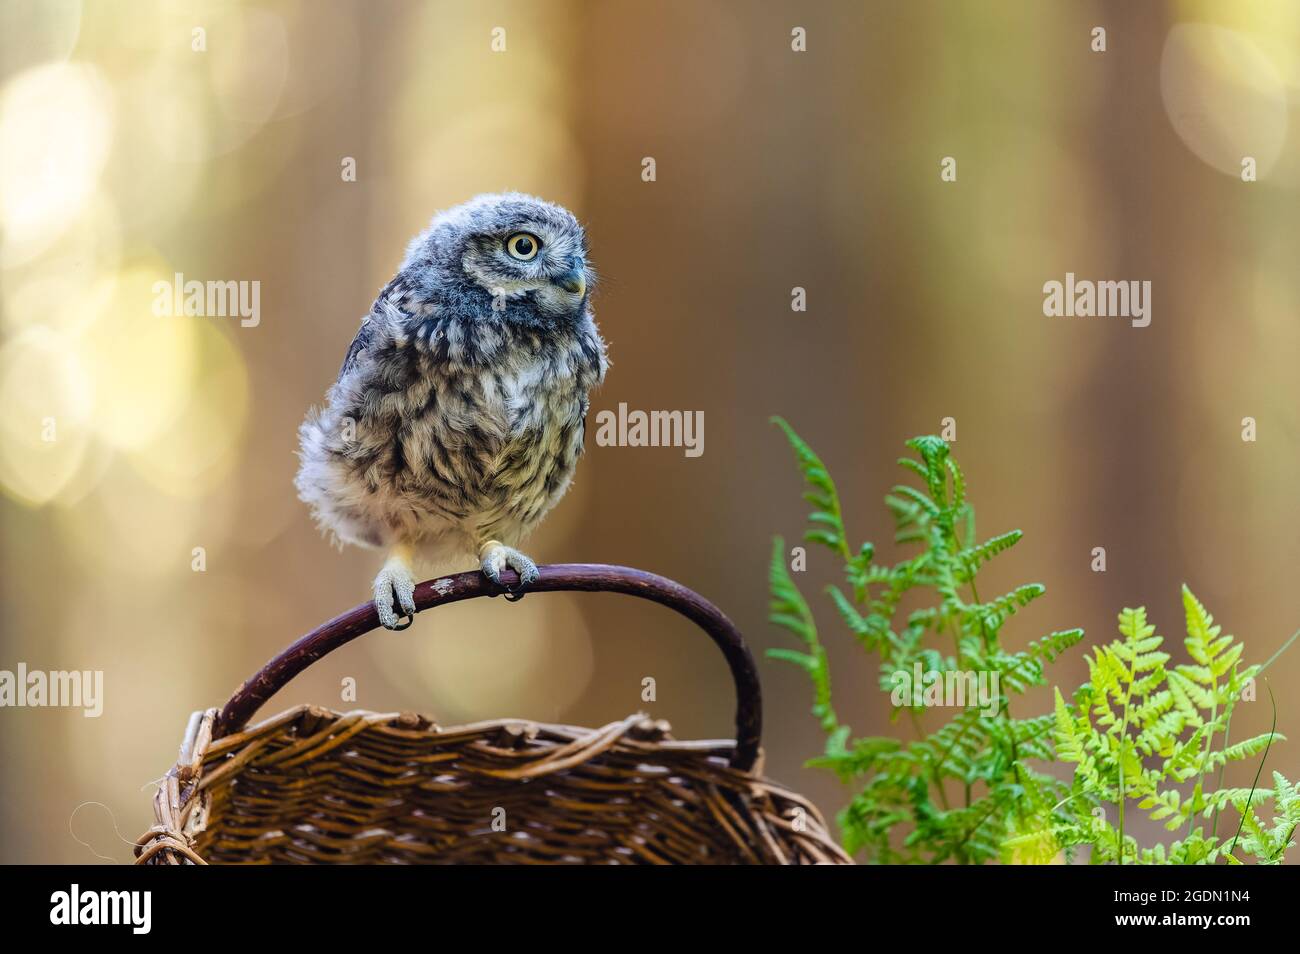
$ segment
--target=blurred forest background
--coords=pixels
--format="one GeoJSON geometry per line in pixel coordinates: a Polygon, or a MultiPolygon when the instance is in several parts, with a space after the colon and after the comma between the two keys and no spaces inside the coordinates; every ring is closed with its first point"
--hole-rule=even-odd
{"type": "MultiPolygon", "coordinates": [[[[798,537],[806,510],[789,450],[767,418],[782,413],[822,455],[839,483],[852,532],[898,560],[881,496],[898,478],[902,441],[953,416],[983,535],[1021,527],[1026,539],[988,570],[990,590],[1041,580],[1049,593],[1004,630],[1013,649],[1050,630],[1085,626],[1089,643],[1111,639],[1119,608],[1143,603],[1181,654],[1180,582],[1187,583],[1260,662],[1300,625],[1298,451],[1300,444],[1300,5],[1293,2],[662,2],[94,2],[7,0],[0,7],[0,221],[2,240],[0,669],[103,669],[105,710],[0,710],[0,862],[128,861],[132,839],[152,823],[151,783],[171,766],[190,711],[222,703],[242,679],[302,632],[367,598],[378,554],[330,549],[292,492],[298,422],[331,382],[360,318],[433,212],[486,190],[519,189],[568,205],[587,224],[601,281],[595,302],[614,365],[592,408],[703,410],[706,452],[590,446],[572,491],[527,547],[539,561],[619,562],[663,573],[709,596],[738,622],[757,654],[788,639],[766,623],[766,567],[772,534],[798,537]],[[1153,323],[1044,317],[1042,285],[1070,271],[1082,278],[1152,281],[1153,323]],[[186,279],[261,282],[261,321],[153,316],[153,282],[186,279]],[[958,181],[940,182],[941,157],[958,159],[958,181]],[[1244,155],[1257,158],[1259,182],[1240,180],[1244,155]],[[1107,28],[1107,52],[1090,50],[1092,27],[1107,28]],[[807,312],[791,312],[792,287],[807,289],[807,312]],[[1107,548],[1108,572],[1090,571],[1095,546],[1107,548]],[[1241,441],[1244,416],[1258,420],[1258,442],[1241,441]],[[791,51],[793,27],[807,29],[807,52],[791,51]],[[641,181],[646,156],[657,160],[657,182],[641,181]],[[506,52],[492,52],[493,27],[505,28],[506,52]]],[[[615,597],[546,595],[513,605],[483,600],[425,614],[404,634],[375,633],[318,664],[263,711],[308,701],[339,708],[421,709],[448,723],[507,715],[596,726],[641,708],[641,679],[656,677],[654,712],[684,737],[729,736],[734,698],[723,663],[704,637],[663,609],[615,597]],[[344,678],[357,679],[356,703],[339,698],[344,678]]],[[[823,746],[802,674],[763,659],[767,771],[834,814],[845,798],[834,780],[801,766],[823,746]]],[[[893,731],[875,670],[815,594],[839,569],[817,549],[801,582],[820,614],[841,716],[858,734],[893,731]]],[[[1268,766],[1300,775],[1300,700],[1279,690],[1278,727],[1296,740],[1273,747],[1268,766]]],[[[1234,736],[1267,731],[1271,715],[1265,693],[1237,713],[1234,736]]],[[[1079,650],[1048,673],[1068,691],[1087,676],[1079,650]]],[[[1300,653],[1269,671],[1277,689],[1300,680],[1300,653]]],[[[1233,766],[1229,783],[1248,786],[1254,763],[1233,766]]],[[[1019,714],[1051,704],[1045,688],[1019,714]]]]}

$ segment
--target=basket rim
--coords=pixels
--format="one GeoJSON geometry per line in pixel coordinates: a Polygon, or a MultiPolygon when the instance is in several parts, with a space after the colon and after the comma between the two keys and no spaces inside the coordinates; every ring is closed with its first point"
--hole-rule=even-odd
{"type": "MultiPolygon", "coordinates": [[[[707,634],[724,656],[736,688],[736,743],[730,759],[733,768],[751,769],[760,758],[762,723],[761,686],[752,653],[732,621],[710,601],[673,580],[636,568],[602,564],[553,564],[539,567],[539,577],[526,592],[608,592],[635,597],[662,605],[691,620],[707,634]]],[[[241,730],[271,697],[311,664],[345,644],[380,627],[374,602],[365,602],[317,627],[278,654],[240,686],[220,711],[212,731],[219,737],[241,730]]],[[[474,598],[513,595],[508,586],[517,585],[511,571],[503,571],[504,585],[495,584],[478,571],[470,571],[420,582],[413,592],[417,611],[474,598]]]]}
{"type": "MultiPolygon", "coordinates": [[[[734,739],[679,739],[672,737],[670,723],[639,710],[623,719],[592,727],[563,722],[553,722],[521,717],[502,717],[444,726],[426,714],[412,710],[371,710],[362,708],[341,710],[312,703],[299,703],[230,734],[215,736],[204,728],[204,717],[216,717],[217,709],[198,710],[192,714],[181,748],[181,763],[204,765],[241,748],[250,741],[267,735],[306,716],[311,716],[337,723],[348,719],[424,736],[431,735],[448,742],[486,734],[492,731],[507,732],[518,730],[527,738],[543,735],[577,742],[611,730],[616,726],[625,727],[631,742],[652,738],[655,750],[698,754],[705,753],[725,758],[738,746],[734,739]],[[200,733],[206,736],[202,748],[198,750],[200,733]]],[[[763,758],[760,750],[760,758],[750,770],[728,765],[736,773],[762,779],[763,758]]]]}

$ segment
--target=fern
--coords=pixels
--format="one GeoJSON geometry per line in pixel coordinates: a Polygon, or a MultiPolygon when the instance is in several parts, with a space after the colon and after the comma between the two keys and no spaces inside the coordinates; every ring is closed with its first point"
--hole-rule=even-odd
{"type": "Polygon", "coordinates": [[[803,649],[770,649],[770,657],[794,664],[808,674],[813,685],[813,711],[827,737],[824,753],[807,764],[833,773],[851,788],[850,802],[838,816],[846,849],[878,862],[978,863],[1000,859],[1044,861],[1058,853],[1053,827],[1070,828],[1073,815],[1058,808],[1067,793],[1063,782],[1031,767],[1033,761],[1051,759],[1055,716],[1019,720],[1011,715],[1009,698],[1045,681],[1043,667],[1083,638],[1081,629],[1052,633],[1014,654],[1001,644],[1005,621],[1045,592],[1041,585],[1029,584],[982,602],[975,584],[978,571],[1021,539],[1018,529],[979,541],[964,475],[941,438],[926,435],[906,442],[913,454],[899,462],[921,485],[897,485],[885,499],[895,521],[895,543],[918,545],[918,552],[892,565],[875,564],[873,545],[850,546],[839,493],[824,463],[784,420],[776,418],[793,451],[805,485],[804,497],[812,507],[804,539],[827,549],[843,564],[848,587],[829,586],[826,594],[843,624],[863,649],[879,657],[879,687],[897,696],[895,714],[906,711],[917,727],[916,739],[908,743],[889,737],[854,737],[832,709],[829,664],[810,609],[787,569],[784,540],[776,538],[770,571],[771,620],[797,637],[803,649]],[[987,706],[966,696],[944,724],[927,731],[922,723],[935,717],[931,704],[900,688],[912,689],[919,672],[922,686],[957,686],[974,674],[998,689],[987,706]],[[903,617],[901,606],[922,594],[926,604],[903,617]]]}
{"type": "Polygon", "coordinates": [[[772,657],[797,665],[809,675],[814,687],[814,699],[813,714],[818,717],[824,730],[833,734],[839,725],[830,703],[831,688],[827,655],[818,638],[815,623],[808,605],[787,572],[783,558],[784,542],[779,536],[775,541],[769,579],[771,597],[770,620],[793,632],[807,647],[807,652],[783,649],[770,650],[772,657]]]}
{"type": "Polygon", "coordinates": [[[1143,608],[1123,610],[1119,616],[1120,639],[1095,649],[1089,660],[1090,677],[1069,707],[1057,689],[1053,734],[1057,758],[1076,766],[1067,807],[1073,822],[1009,839],[1008,847],[1041,850],[1045,839],[1063,848],[1089,846],[1091,862],[1155,864],[1242,863],[1238,853],[1265,864],[1280,863],[1300,821],[1300,791],[1276,772],[1273,789],[1206,789],[1210,773],[1232,761],[1260,758],[1260,771],[1270,746],[1285,737],[1275,731],[1229,744],[1227,734],[1232,712],[1246,685],[1262,673],[1264,666],[1241,666],[1243,645],[1226,634],[1186,585],[1182,591],[1187,633],[1184,644],[1190,662],[1168,667],[1171,657],[1143,608]],[[1183,836],[1144,848],[1127,831],[1131,808],[1183,836]],[[1237,833],[1230,839],[1217,834],[1217,815],[1230,806],[1241,817],[1237,833]],[[1272,801],[1272,820],[1261,819],[1261,806],[1272,801]]]}

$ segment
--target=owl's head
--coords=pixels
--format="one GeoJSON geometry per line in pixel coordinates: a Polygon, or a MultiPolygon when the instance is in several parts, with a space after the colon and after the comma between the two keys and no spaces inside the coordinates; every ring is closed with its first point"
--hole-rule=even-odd
{"type": "Polygon", "coordinates": [[[561,207],[523,193],[484,194],[435,216],[428,229],[412,242],[402,269],[415,286],[441,307],[482,315],[487,308],[501,314],[506,320],[541,327],[583,313],[594,274],[587,261],[586,235],[573,214],[561,207]]]}

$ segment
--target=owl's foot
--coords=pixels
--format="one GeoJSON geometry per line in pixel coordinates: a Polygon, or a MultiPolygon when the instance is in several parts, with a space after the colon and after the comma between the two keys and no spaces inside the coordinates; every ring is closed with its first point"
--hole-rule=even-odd
{"type": "Polygon", "coordinates": [[[407,554],[395,549],[374,581],[374,602],[382,625],[389,630],[403,630],[409,627],[417,610],[414,599],[415,580],[407,554]],[[402,612],[400,617],[395,611],[395,602],[402,612]]]}
{"type": "Polygon", "coordinates": [[[492,582],[499,586],[515,599],[520,598],[527,587],[536,581],[541,574],[533,560],[518,550],[494,540],[486,542],[481,550],[481,570],[492,582]],[[504,583],[501,578],[501,571],[507,567],[514,570],[519,574],[519,583],[512,588],[504,583]]]}

